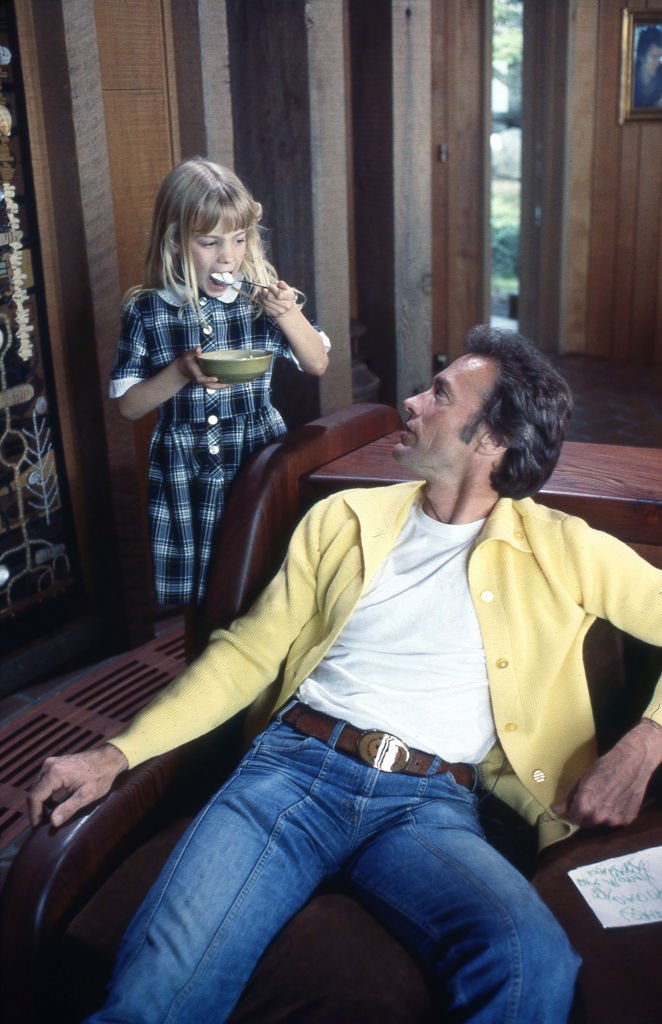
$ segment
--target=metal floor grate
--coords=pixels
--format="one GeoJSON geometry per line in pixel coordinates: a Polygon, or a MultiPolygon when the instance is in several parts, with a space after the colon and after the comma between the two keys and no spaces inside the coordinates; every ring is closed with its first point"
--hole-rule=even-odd
{"type": "Polygon", "coordinates": [[[182,630],[160,637],[91,671],[78,682],[47,698],[0,729],[0,851],[29,826],[26,810],[26,790],[46,756],[88,749],[119,730],[123,725],[160,690],[183,669],[185,662],[184,637],[182,630]]]}

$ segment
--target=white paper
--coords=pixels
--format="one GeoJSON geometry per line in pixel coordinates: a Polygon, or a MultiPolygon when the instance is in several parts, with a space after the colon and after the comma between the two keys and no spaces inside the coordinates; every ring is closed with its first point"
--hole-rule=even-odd
{"type": "Polygon", "coordinates": [[[641,851],[574,869],[569,872],[569,876],[605,928],[627,926],[662,921],[662,847],[653,847],[641,851]]]}

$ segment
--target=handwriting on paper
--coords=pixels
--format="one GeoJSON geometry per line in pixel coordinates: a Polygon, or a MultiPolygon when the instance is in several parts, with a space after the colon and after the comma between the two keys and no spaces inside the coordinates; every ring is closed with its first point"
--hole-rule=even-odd
{"type": "Polygon", "coordinates": [[[662,847],[653,847],[641,851],[574,869],[568,874],[604,927],[618,927],[662,921],[662,847]]]}

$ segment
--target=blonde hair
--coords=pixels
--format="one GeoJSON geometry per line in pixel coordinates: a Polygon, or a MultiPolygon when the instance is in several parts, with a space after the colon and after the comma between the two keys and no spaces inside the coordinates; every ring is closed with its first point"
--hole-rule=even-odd
{"type": "MultiPolygon", "coordinates": [[[[198,286],[191,256],[191,241],[194,236],[212,233],[220,221],[223,233],[246,232],[246,253],[240,269],[249,281],[275,283],[279,278],[267,258],[259,224],[262,214],[262,207],[232,171],[202,157],[197,156],[183,161],[172,169],[162,182],[155,200],[149,245],[145,259],[143,284],[128,290],[125,301],[146,289],[167,288],[179,296],[184,304],[192,304],[203,320],[198,298],[198,286]]],[[[244,290],[250,293],[256,304],[257,314],[261,311],[259,290],[247,285],[244,290]]]]}

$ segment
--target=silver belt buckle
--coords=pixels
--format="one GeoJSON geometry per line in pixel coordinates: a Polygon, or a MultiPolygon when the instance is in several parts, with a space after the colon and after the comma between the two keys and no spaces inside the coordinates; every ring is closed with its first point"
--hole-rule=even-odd
{"type": "Polygon", "coordinates": [[[374,730],[362,731],[357,741],[357,753],[363,762],[382,771],[397,773],[404,771],[410,760],[410,751],[406,744],[397,737],[382,731],[374,730]]]}

